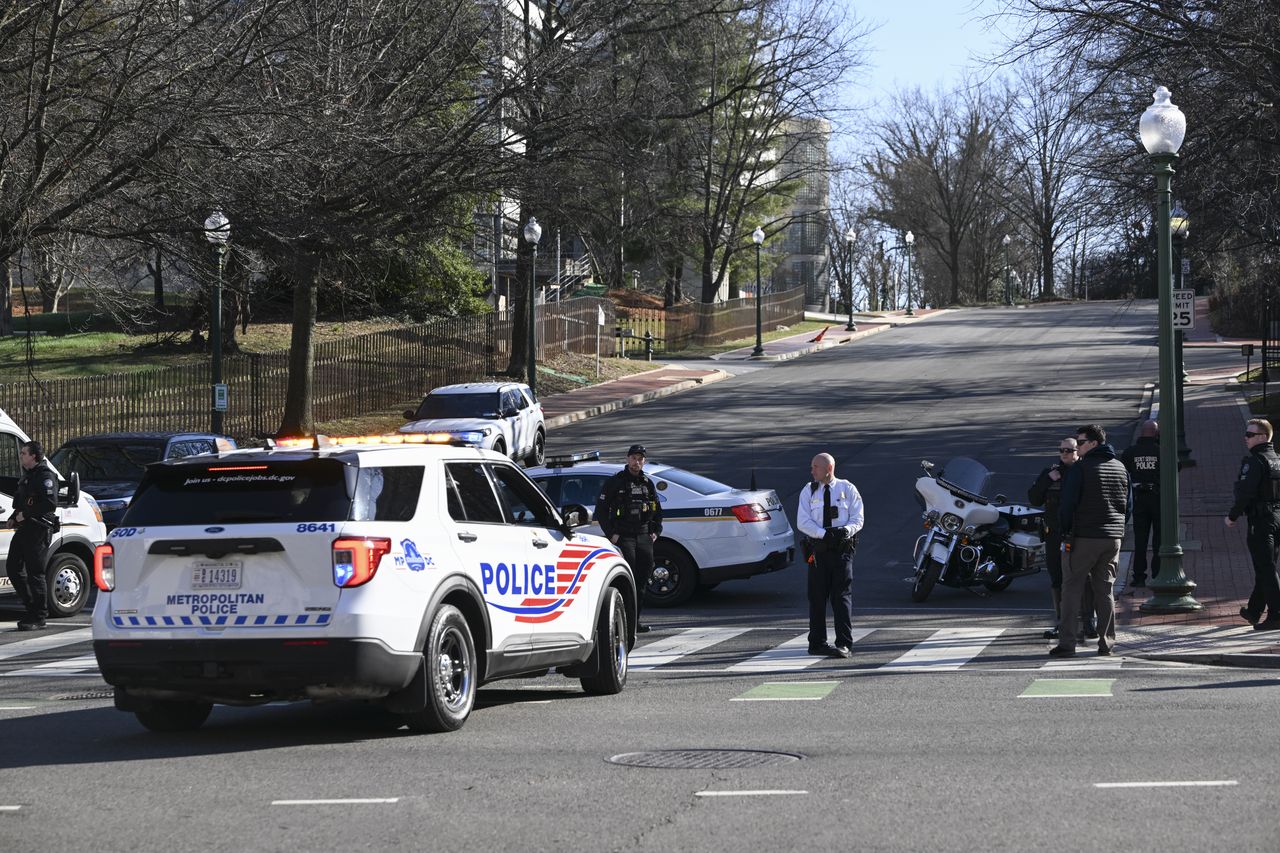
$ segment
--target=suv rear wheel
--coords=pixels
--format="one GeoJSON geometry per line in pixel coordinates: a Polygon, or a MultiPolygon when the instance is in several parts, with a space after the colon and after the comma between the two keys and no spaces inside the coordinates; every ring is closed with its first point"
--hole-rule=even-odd
{"type": "Polygon", "coordinates": [[[432,621],[425,647],[427,686],[427,705],[423,710],[405,715],[405,721],[411,730],[426,732],[444,732],[458,730],[463,726],[474,704],[476,688],[477,660],[473,638],[467,620],[456,607],[446,604],[441,606],[432,621]]]}
{"type": "Polygon", "coordinates": [[[545,459],[545,434],[540,428],[535,435],[533,447],[530,453],[525,459],[525,466],[530,467],[543,466],[545,459]]]}
{"type": "Polygon", "coordinates": [[[54,617],[66,617],[75,615],[83,609],[90,595],[91,583],[89,570],[83,560],[72,552],[59,552],[50,562],[47,569],[48,597],[48,607],[50,615],[54,617]]]}

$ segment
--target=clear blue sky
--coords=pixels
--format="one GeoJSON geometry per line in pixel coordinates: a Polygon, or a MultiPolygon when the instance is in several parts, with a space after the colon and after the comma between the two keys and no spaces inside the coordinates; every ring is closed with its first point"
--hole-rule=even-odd
{"type": "Polygon", "coordinates": [[[972,57],[992,54],[1001,46],[1002,34],[988,29],[980,17],[996,8],[994,0],[844,0],[848,7],[868,24],[879,26],[870,37],[867,72],[858,88],[864,91],[856,100],[864,106],[883,99],[896,88],[919,86],[928,93],[940,84],[945,88],[961,81],[965,67],[977,63],[972,57]]]}

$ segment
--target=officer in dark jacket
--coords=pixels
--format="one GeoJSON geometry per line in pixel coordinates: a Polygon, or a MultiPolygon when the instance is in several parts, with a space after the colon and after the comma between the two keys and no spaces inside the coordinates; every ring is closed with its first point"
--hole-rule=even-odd
{"type": "MultiPolygon", "coordinates": [[[[1044,632],[1044,639],[1057,639],[1059,635],[1060,607],[1063,579],[1061,546],[1062,542],[1059,526],[1059,514],[1062,483],[1067,471],[1077,460],[1077,448],[1075,437],[1067,437],[1059,441],[1058,460],[1042,471],[1028,491],[1028,498],[1030,505],[1044,508],[1043,525],[1046,565],[1051,585],[1051,595],[1055,615],[1053,628],[1044,632]]],[[[1092,610],[1091,603],[1085,607],[1086,612],[1092,610]]]]}
{"type": "Polygon", "coordinates": [[[1110,656],[1115,645],[1114,588],[1117,563],[1127,515],[1129,486],[1128,474],[1112,447],[1106,443],[1106,434],[1101,426],[1093,424],[1077,428],[1076,438],[1080,461],[1070,468],[1063,485],[1059,518],[1066,556],[1065,560],[1059,644],[1049,651],[1051,657],[1073,657],[1078,641],[1075,627],[1084,584],[1092,584],[1099,637],[1097,654],[1110,656]]]}
{"type": "Polygon", "coordinates": [[[654,567],[654,543],[662,532],[662,512],[654,482],[642,471],[647,454],[644,445],[634,444],[627,450],[627,466],[604,482],[596,502],[595,516],[604,534],[618,549],[632,568],[637,587],[637,633],[649,632],[649,626],[639,623],[644,594],[654,567]]]}
{"type": "Polygon", "coordinates": [[[1247,543],[1255,571],[1255,583],[1247,604],[1240,609],[1241,616],[1254,624],[1255,630],[1280,630],[1280,580],[1277,575],[1277,552],[1280,548],[1280,463],[1271,441],[1273,430],[1269,422],[1263,419],[1252,419],[1246,424],[1245,441],[1250,452],[1243,461],[1239,478],[1234,487],[1234,502],[1225,521],[1227,527],[1233,527],[1240,515],[1248,515],[1247,543]],[[1266,609],[1266,620],[1262,619],[1264,605],[1266,609]]]}
{"type": "Polygon", "coordinates": [[[1146,586],[1148,539],[1151,543],[1151,577],[1159,576],[1160,523],[1160,481],[1158,423],[1152,419],[1143,423],[1139,439],[1124,451],[1121,458],[1128,472],[1133,489],[1132,515],[1134,534],[1134,543],[1131,587],[1142,587],[1146,586]]]}
{"type": "Polygon", "coordinates": [[[35,441],[27,441],[19,447],[19,462],[25,473],[18,483],[13,504],[14,511],[7,522],[14,530],[7,562],[7,571],[16,592],[26,607],[26,617],[18,622],[18,631],[43,630],[48,615],[46,565],[46,559],[53,531],[57,524],[57,479],[47,464],[41,445],[35,441]]]}

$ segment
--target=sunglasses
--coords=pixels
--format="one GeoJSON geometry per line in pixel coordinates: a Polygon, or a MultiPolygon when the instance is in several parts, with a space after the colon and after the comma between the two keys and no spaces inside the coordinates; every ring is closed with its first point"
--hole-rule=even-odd
{"type": "Polygon", "coordinates": [[[1077,448],[1059,448],[1058,451],[1061,454],[1073,453],[1077,452],[1077,448]]]}
{"type": "Polygon", "coordinates": [[[1265,434],[1259,432],[1245,431],[1245,437],[1247,438],[1252,437],[1265,436],[1265,434]]]}

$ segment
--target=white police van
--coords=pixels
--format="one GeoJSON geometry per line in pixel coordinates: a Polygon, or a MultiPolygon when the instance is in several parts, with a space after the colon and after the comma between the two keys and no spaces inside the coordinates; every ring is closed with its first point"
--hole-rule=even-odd
{"type": "Polygon", "coordinates": [[[236,451],[151,464],[121,525],[95,555],[95,581],[100,591],[93,619],[94,650],[104,679],[115,688],[116,708],[134,712],[144,726],[161,732],[200,727],[214,704],[248,705],[283,700],[365,700],[379,703],[418,731],[456,731],[471,712],[477,686],[492,679],[558,672],[579,679],[588,694],[617,694],[626,683],[628,650],[634,642],[636,590],[629,566],[607,541],[573,531],[587,519],[582,507],[566,507],[563,516],[508,457],[479,448],[430,443],[450,436],[400,435],[323,440],[301,446],[236,451]]]}
{"type": "MultiPolygon", "coordinates": [[[[78,478],[73,474],[67,483],[60,480],[57,511],[59,529],[53,533],[47,555],[48,608],[50,617],[68,617],[79,613],[88,602],[92,587],[90,570],[95,548],[106,540],[107,533],[99,506],[91,496],[80,491],[78,478]]],[[[7,571],[7,560],[14,531],[6,525],[13,512],[13,501],[19,481],[24,473],[19,463],[18,452],[21,445],[30,439],[4,411],[0,409],[0,596],[12,596],[11,600],[17,602],[17,595],[7,571]]]]}

